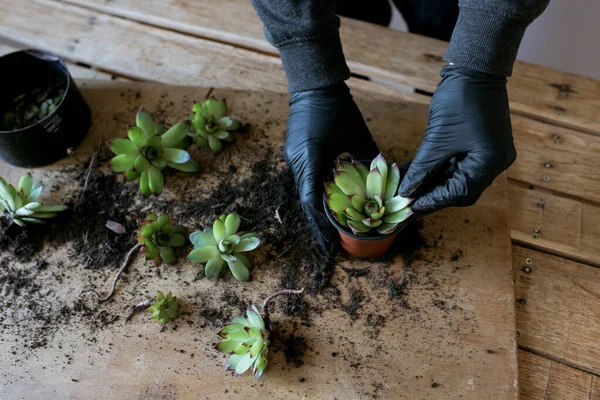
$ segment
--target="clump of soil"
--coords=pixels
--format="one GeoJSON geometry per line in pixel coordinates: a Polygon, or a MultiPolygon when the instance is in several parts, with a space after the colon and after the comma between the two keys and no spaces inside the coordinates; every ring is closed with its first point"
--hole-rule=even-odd
{"type": "Polygon", "coordinates": [[[358,315],[357,312],[362,306],[362,302],[364,298],[363,292],[360,288],[356,286],[352,286],[349,290],[349,298],[346,303],[343,304],[342,309],[349,315],[352,320],[356,319],[358,315]]]}
{"type": "Polygon", "coordinates": [[[15,224],[10,224],[2,218],[0,218],[0,252],[8,252],[17,260],[21,262],[28,262],[37,252],[43,248],[45,238],[47,234],[48,227],[44,225],[29,226],[26,228],[22,228],[15,224]]]}
{"type": "MultiPolygon", "coordinates": [[[[60,246],[68,243],[72,243],[72,256],[81,258],[86,267],[96,269],[108,266],[112,268],[121,261],[135,243],[135,233],[138,228],[138,221],[144,219],[144,215],[131,207],[135,202],[135,198],[139,195],[135,189],[124,185],[120,178],[110,171],[106,171],[101,168],[92,168],[89,172],[87,167],[79,171],[75,177],[81,188],[85,187],[85,192],[77,191],[69,202],[70,211],[57,222],[50,239],[50,244],[54,246],[60,246]],[[105,227],[108,221],[118,222],[126,228],[126,234],[120,235],[105,227]]],[[[98,165],[102,165],[110,159],[110,155],[101,150],[94,162],[98,165]]]]}

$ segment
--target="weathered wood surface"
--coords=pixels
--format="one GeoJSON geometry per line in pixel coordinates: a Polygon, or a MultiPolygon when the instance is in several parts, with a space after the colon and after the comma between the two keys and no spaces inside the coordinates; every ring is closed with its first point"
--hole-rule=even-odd
{"type": "MultiPolygon", "coordinates": [[[[164,30],[72,6],[46,0],[40,0],[18,5],[16,0],[3,0],[9,3],[14,2],[13,7],[6,9],[5,18],[0,15],[0,35],[28,46],[37,46],[53,51],[69,60],[77,61],[132,78],[174,84],[211,86],[253,90],[257,89],[287,92],[286,82],[279,59],[269,56],[164,30]],[[39,25],[53,27],[40,36],[31,21],[32,14],[39,25]]],[[[514,117],[514,133],[519,159],[509,171],[509,178],[600,202],[600,186],[596,177],[595,169],[600,150],[600,140],[594,136],[556,127],[526,118],[514,117]],[[558,143],[554,143],[554,134],[559,135],[558,143]],[[553,168],[544,167],[549,161],[553,168]]],[[[426,102],[426,97],[384,88],[379,84],[351,79],[350,86],[364,88],[372,86],[372,92],[396,92],[400,98],[415,96],[415,101],[426,102]]]]}
{"type": "Polygon", "coordinates": [[[585,203],[579,200],[564,197],[551,193],[529,188],[525,185],[518,184],[513,182],[509,187],[509,202],[510,206],[509,217],[512,239],[518,243],[536,247],[546,251],[600,267],[600,207],[594,204],[585,203]]]}
{"type": "Polygon", "coordinates": [[[513,246],[513,262],[515,278],[517,329],[519,333],[518,343],[521,348],[530,349],[537,354],[562,361],[580,369],[596,374],[600,374],[600,349],[597,344],[600,339],[600,310],[598,306],[598,299],[600,295],[600,271],[596,268],[526,248],[513,246]],[[529,273],[524,269],[529,267],[529,273]]]}
{"type": "Polygon", "coordinates": [[[597,379],[596,376],[534,354],[524,351],[519,351],[520,397],[523,400],[579,400],[588,399],[592,400],[597,398],[594,392],[594,384],[597,379]]]}
{"type": "MultiPolygon", "coordinates": [[[[302,368],[287,367],[281,353],[271,353],[269,370],[257,384],[250,375],[236,378],[224,372],[225,358],[212,349],[218,327],[202,325],[198,316],[204,306],[225,307],[219,300],[224,290],[234,291],[241,299],[255,302],[275,288],[279,264],[267,250],[259,253],[261,264],[254,269],[252,282],[243,285],[228,278],[217,282],[202,280],[192,282],[198,268],[182,260],[182,267],[162,267],[163,280],[157,279],[138,256],[130,268],[129,280],[120,284],[115,299],[95,310],[125,316],[128,306],[140,300],[139,291],[171,290],[181,298],[185,310],[190,312],[175,329],[159,334],[160,328],[146,316],[137,316],[129,325],[120,321],[92,332],[76,320],[57,328],[46,346],[33,350],[19,348],[19,338],[5,325],[1,345],[3,366],[0,398],[83,397],[93,392],[96,398],[301,398],[365,398],[374,395],[385,398],[517,398],[517,369],[513,287],[507,221],[506,181],[502,176],[473,208],[448,210],[426,219],[421,233],[430,245],[422,250],[422,258],[412,262],[409,273],[419,284],[407,284],[405,297],[409,310],[388,299],[387,291],[371,286],[369,277],[355,278],[350,282],[340,266],[364,266],[363,262],[340,258],[333,280],[345,302],[349,287],[359,287],[367,297],[354,322],[337,306],[331,305],[321,296],[307,301],[321,303],[322,314],[311,314],[310,325],[298,325],[294,333],[306,337],[309,347],[302,368]],[[384,315],[385,322],[376,336],[366,320],[368,314],[384,315]],[[72,360],[62,362],[67,352],[72,360]]],[[[77,152],[86,155],[101,137],[122,136],[139,103],[150,109],[161,107],[171,121],[186,117],[191,100],[203,98],[207,89],[129,84],[134,89],[127,92],[122,84],[106,82],[81,85],[95,113],[91,134],[77,152]]],[[[282,146],[282,125],[286,117],[285,95],[217,90],[212,94],[227,97],[233,115],[243,116],[254,127],[231,148],[230,160],[243,171],[265,152],[264,145],[282,146]],[[256,105],[269,103],[268,115],[256,105]]],[[[412,120],[422,114],[417,105],[395,101],[372,101],[362,107],[367,118],[372,118],[375,138],[386,150],[385,155],[401,161],[412,155],[421,138],[415,127],[424,122],[412,120]],[[403,146],[397,145],[397,137],[402,137],[403,146]]],[[[48,282],[47,274],[56,273],[58,261],[66,261],[70,268],[62,283],[52,283],[56,305],[73,301],[87,284],[103,288],[112,277],[112,268],[92,271],[78,267],[76,259],[66,260],[64,249],[44,249],[50,263],[38,279],[48,282]]],[[[179,199],[183,186],[199,181],[204,193],[220,170],[219,157],[206,156],[203,174],[167,186],[166,199],[179,199]]],[[[34,173],[49,180],[70,159],[34,173]]],[[[389,268],[392,276],[402,276],[404,262],[399,256],[389,268]]],[[[23,171],[2,164],[0,173],[13,179],[23,171]]],[[[291,330],[293,320],[276,313],[274,318],[291,330]]],[[[35,320],[20,320],[20,328],[35,327],[35,320]]],[[[371,274],[385,267],[377,263],[368,265],[371,274]]],[[[15,301],[11,316],[17,315],[19,304],[15,301]]],[[[215,211],[207,211],[207,222],[215,211]]],[[[127,185],[127,190],[136,190],[135,185],[127,185]]],[[[265,222],[275,227],[276,220],[265,222]]]]}
{"type": "MultiPolygon", "coordinates": [[[[76,4],[94,10],[194,35],[253,49],[277,56],[276,50],[265,40],[261,23],[248,0],[229,0],[216,3],[194,2],[183,0],[164,1],[126,0],[60,0],[66,3],[76,4]]],[[[394,30],[343,17],[340,32],[347,61],[353,72],[433,92],[439,80],[439,70],[444,64],[442,57],[447,46],[446,42],[394,30]]],[[[600,133],[600,120],[597,111],[600,107],[600,81],[595,80],[523,62],[516,62],[513,75],[509,80],[509,95],[513,112],[587,132],[600,133]],[[561,96],[561,85],[565,86],[566,96],[561,96]]]]}

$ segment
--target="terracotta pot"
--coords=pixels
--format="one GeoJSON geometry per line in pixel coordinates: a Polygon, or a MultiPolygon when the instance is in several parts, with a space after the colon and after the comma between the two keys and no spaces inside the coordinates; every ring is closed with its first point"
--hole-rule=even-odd
{"type": "Polygon", "coordinates": [[[381,256],[387,252],[391,246],[397,234],[406,226],[406,222],[401,223],[393,233],[386,235],[377,234],[365,236],[357,235],[342,225],[332,216],[324,195],[323,200],[325,213],[332,224],[338,231],[340,235],[340,244],[347,254],[354,257],[365,258],[376,258],[381,256]]]}

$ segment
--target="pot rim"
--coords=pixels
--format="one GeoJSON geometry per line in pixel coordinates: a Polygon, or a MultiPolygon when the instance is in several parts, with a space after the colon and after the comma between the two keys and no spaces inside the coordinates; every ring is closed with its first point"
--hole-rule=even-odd
{"type": "Polygon", "coordinates": [[[66,83],[65,92],[61,100],[54,110],[42,119],[31,125],[15,130],[0,130],[0,134],[10,134],[28,130],[40,124],[53,116],[64,101],[71,85],[71,76],[66,66],[61,58],[53,53],[42,50],[31,48],[33,49],[25,49],[16,51],[0,56],[0,63],[5,58],[7,58],[16,54],[23,53],[33,56],[45,61],[56,62],[59,64],[66,76],[66,83]]]}
{"type": "Polygon", "coordinates": [[[396,235],[400,232],[407,223],[408,219],[400,223],[399,224],[395,231],[389,234],[379,234],[375,236],[363,236],[357,235],[342,225],[333,217],[326,201],[326,196],[324,192],[323,199],[323,204],[325,213],[328,219],[337,230],[346,235],[356,240],[373,241],[383,240],[396,235]]]}

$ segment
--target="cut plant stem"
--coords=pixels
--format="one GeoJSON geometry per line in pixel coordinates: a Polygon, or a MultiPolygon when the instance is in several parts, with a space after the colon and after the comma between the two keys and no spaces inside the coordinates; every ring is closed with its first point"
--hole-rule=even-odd
{"type": "Polygon", "coordinates": [[[143,301],[132,307],[132,309],[130,313],[126,318],[126,322],[130,320],[137,312],[142,311],[150,307],[154,303],[154,299],[147,299],[143,301]]]}
{"type": "Polygon", "coordinates": [[[126,256],[121,267],[116,274],[113,281],[111,291],[104,297],[100,297],[96,291],[95,293],[100,303],[104,302],[110,299],[113,295],[115,291],[117,283],[120,277],[128,265],[131,259],[134,252],[142,246],[142,243],[138,243],[132,247],[126,256]]]}
{"type": "Polygon", "coordinates": [[[270,317],[269,310],[269,303],[277,297],[284,295],[298,295],[304,293],[304,288],[299,290],[295,290],[289,289],[281,290],[270,295],[264,300],[263,304],[263,308],[264,318],[265,324],[270,331],[271,329],[270,317]]]}
{"type": "Polygon", "coordinates": [[[84,185],[75,207],[77,207],[82,200],[83,198],[88,185],[91,174],[92,171],[94,167],[100,151],[102,144],[102,139],[98,144],[96,149],[91,158],[88,167],[85,177],[84,181],[84,185]]]}

